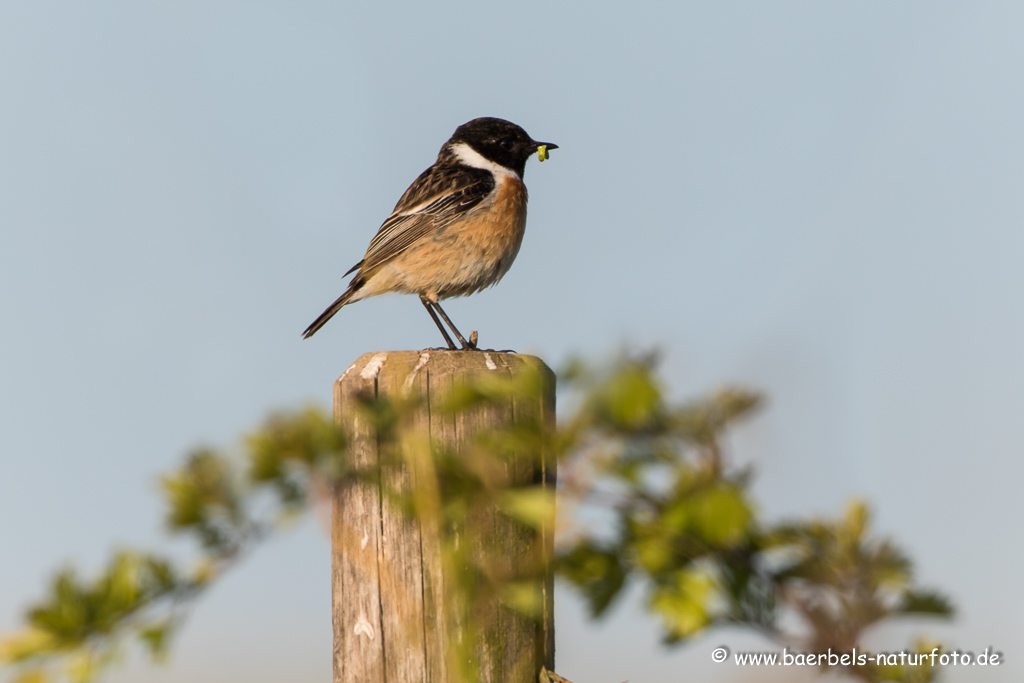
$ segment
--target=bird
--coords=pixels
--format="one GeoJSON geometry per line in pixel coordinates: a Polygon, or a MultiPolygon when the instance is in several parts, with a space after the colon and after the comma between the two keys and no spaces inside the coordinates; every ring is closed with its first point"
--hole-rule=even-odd
{"type": "Polygon", "coordinates": [[[303,331],[304,340],[312,336],[344,306],[374,296],[392,292],[416,294],[439,329],[450,351],[457,348],[439,318],[439,313],[465,351],[478,348],[475,331],[467,341],[440,306],[440,300],[473,294],[502,280],[518,253],[524,236],[527,211],[527,190],[523,180],[526,162],[535,152],[542,162],[557,144],[533,140],[522,127],[501,118],[481,117],[459,126],[441,148],[436,161],[411,183],[370,242],[363,258],[344,275],[355,274],[344,293],[303,331]]]}

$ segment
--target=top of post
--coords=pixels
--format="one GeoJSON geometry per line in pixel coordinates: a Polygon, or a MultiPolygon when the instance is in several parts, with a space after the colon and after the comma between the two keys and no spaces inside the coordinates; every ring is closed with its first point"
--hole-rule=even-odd
{"type": "Polygon", "coordinates": [[[338,384],[363,383],[375,380],[383,373],[390,375],[395,373],[404,374],[402,384],[411,388],[422,373],[473,376],[510,376],[524,371],[539,372],[553,388],[554,382],[554,373],[541,359],[535,356],[505,352],[473,350],[424,349],[420,351],[390,351],[368,352],[359,357],[337,380],[338,384]]]}

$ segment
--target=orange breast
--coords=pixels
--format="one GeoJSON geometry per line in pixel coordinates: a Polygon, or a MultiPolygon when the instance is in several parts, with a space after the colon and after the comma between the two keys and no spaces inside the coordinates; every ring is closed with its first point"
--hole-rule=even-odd
{"type": "Polygon", "coordinates": [[[468,216],[466,222],[457,228],[458,255],[449,262],[454,268],[448,285],[440,288],[442,298],[466,295],[497,283],[506,273],[517,255],[524,236],[527,212],[527,190],[522,181],[512,176],[499,176],[492,196],[468,216]]]}
{"type": "Polygon", "coordinates": [[[479,233],[479,237],[503,245],[507,249],[513,247],[517,251],[525,229],[527,201],[527,189],[522,181],[512,176],[503,176],[498,179],[498,183],[492,199],[469,228],[468,232],[479,233]]]}
{"type": "Polygon", "coordinates": [[[496,178],[497,184],[490,196],[460,219],[428,239],[423,240],[405,251],[389,264],[373,282],[380,280],[382,291],[397,291],[426,294],[432,300],[468,295],[495,284],[505,275],[519,251],[525,233],[527,198],[526,186],[518,178],[506,175],[496,178]]]}

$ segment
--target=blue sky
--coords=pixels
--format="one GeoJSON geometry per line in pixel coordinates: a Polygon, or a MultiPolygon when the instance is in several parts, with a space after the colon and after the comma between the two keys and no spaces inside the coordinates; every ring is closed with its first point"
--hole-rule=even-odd
{"type": "MultiPolygon", "coordinates": [[[[517,263],[497,288],[445,306],[460,328],[481,330],[481,344],[535,353],[555,367],[573,353],[600,359],[622,347],[663,349],[665,377],[680,399],[732,382],[758,387],[770,397],[766,410],[733,435],[734,457],[757,467],[757,499],[769,517],[838,513],[853,495],[871,500],[881,532],[893,535],[915,558],[922,581],[950,592],[961,610],[953,625],[920,622],[874,635],[876,649],[899,649],[917,632],[975,651],[991,644],[1009,660],[997,670],[946,670],[946,681],[1018,681],[1024,672],[1013,650],[1024,632],[1021,543],[1013,526],[1024,512],[1021,420],[1024,267],[1024,91],[1019,87],[1024,6],[1010,2],[754,2],[441,4],[209,2],[135,3],[0,3],[0,541],[0,631],[16,627],[20,610],[64,561],[91,568],[121,544],[164,547],[155,480],[198,443],[228,444],[272,410],[329,401],[332,381],[363,351],[435,346],[439,336],[415,297],[384,297],[346,308],[310,341],[299,332],[345,288],[343,278],[408,183],[428,165],[456,126],[476,116],[501,116],[562,147],[544,165],[529,162],[530,220],[517,263]]],[[[313,520],[256,554],[199,606],[168,667],[152,670],[133,662],[111,681],[326,681],[330,668],[329,547],[313,520]]],[[[573,681],[784,680],[710,663],[712,646],[763,647],[739,633],[715,632],[681,649],[663,650],[632,595],[605,625],[589,626],[571,595],[559,594],[558,669],[573,681]]]]}

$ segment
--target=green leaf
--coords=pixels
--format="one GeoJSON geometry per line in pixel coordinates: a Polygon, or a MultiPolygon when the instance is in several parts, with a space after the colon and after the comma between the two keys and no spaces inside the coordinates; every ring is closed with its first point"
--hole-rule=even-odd
{"type": "Polygon", "coordinates": [[[673,563],[675,556],[668,536],[663,533],[658,533],[658,529],[649,526],[634,538],[633,547],[637,564],[651,575],[656,575],[670,567],[673,563]]]}
{"type": "Polygon", "coordinates": [[[729,548],[738,545],[746,538],[753,516],[745,501],[741,491],[729,485],[723,485],[697,494],[691,504],[693,525],[696,534],[702,538],[707,544],[715,548],[729,548]]]}
{"type": "Polygon", "coordinates": [[[191,453],[184,466],[177,471],[164,476],[161,480],[162,487],[169,504],[168,522],[171,529],[179,529],[203,523],[215,514],[214,508],[231,516],[237,516],[239,504],[230,465],[224,457],[209,449],[201,449],[191,453]]]}
{"type": "Polygon", "coordinates": [[[497,500],[498,507],[507,514],[535,528],[541,528],[553,522],[555,513],[555,493],[550,487],[532,486],[507,490],[501,493],[497,500]]]}
{"type": "Polygon", "coordinates": [[[251,480],[258,482],[269,482],[283,477],[285,463],[304,468],[307,474],[316,469],[332,469],[340,465],[348,440],[344,430],[334,422],[331,416],[316,408],[309,408],[298,412],[274,415],[259,429],[246,438],[251,480]]]}
{"type": "Polygon", "coordinates": [[[706,398],[690,403],[672,411],[668,423],[674,433],[681,437],[703,444],[708,444],[715,441],[720,432],[736,420],[747,415],[762,403],[762,398],[758,393],[740,388],[725,388],[706,398]]]}
{"type": "Polygon", "coordinates": [[[4,637],[0,641],[0,663],[15,664],[52,651],[57,647],[57,642],[49,631],[39,628],[30,626],[24,630],[4,637]]]}
{"type": "Polygon", "coordinates": [[[504,604],[519,613],[532,618],[539,619],[543,614],[545,606],[542,582],[535,580],[525,580],[521,581],[506,581],[500,586],[501,598],[504,604]]]}
{"type": "Polygon", "coordinates": [[[627,431],[639,431],[653,428],[659,423],[662,415],[661,393],[654,381],[649,368],[637,363],[631,363],[621,368],[606,382],[595,390],[590,397],[590,408],[599,423],[606,422],[610,427],[627,431]]]}
{"type": "Polygon", "coordinates": [[[954,616],[955,610],[950,600],[938,592],[925,590],[908,590],[903,595],[900,604],[894,611],[900,614],[909,614],[932,615],[950,617],[954,616]]]}
{"type": "Polygon", "coordinates": [[[161,662],[166,661],[170,639],[173,629],[173,622],[171,618],[142,627],[138,630],[138,638],[144,643],[150,655],[151,659],[155,662],[161,662]]]}
{"type": "Polygon", "coordinates": [[[626,571],[616,551],[612,549],[602,548],[588,540],[577,545],[558,559],[556,567],[558,572],[581,590],[588,602],[592,618],[602,615],[624,586],[626,575],[626,571]]]}
{"type": "Polygon", "coordinates": [[[870,524],[870,512],[867,503],[862,500],[855,499],[848,503],[843,517],[842,524],[843,538],[848,542],[856,542],[861,540],[866,532],[870,524]]]}
{"type": "Polygon", "coordinates": [[[694,635],[711,623],[711,602],[714,596],[714,582],[704,569],[693,567],[677,570],[671,582],[655,586],[649,600],[650,609],[660,616],[669,642],[676,642],[694,635]]]}

